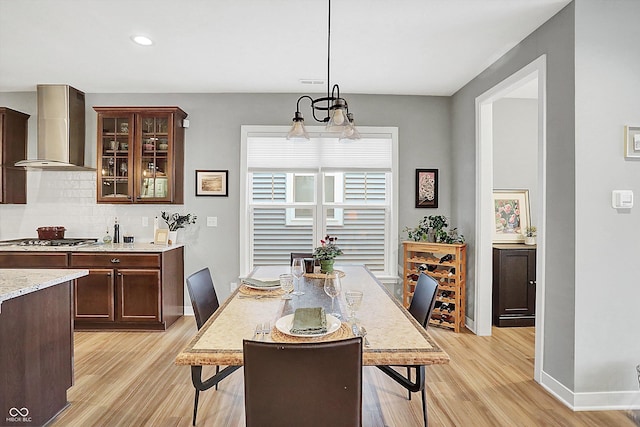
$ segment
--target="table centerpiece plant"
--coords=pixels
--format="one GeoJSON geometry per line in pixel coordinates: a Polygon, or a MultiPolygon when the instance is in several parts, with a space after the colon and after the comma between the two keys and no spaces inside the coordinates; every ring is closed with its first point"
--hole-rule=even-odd
{"type": "Polygon", "coordinates": [[[313,254],[314,259],[319,260],[321,267],[321,273],[327,273],[333,271],[333,266],[336,256],[343,255],[343,251],[336,245],[337,237],[333,237],[327,234],[324,239],[321,240],[321,246],[315,247],[313,254]]]}

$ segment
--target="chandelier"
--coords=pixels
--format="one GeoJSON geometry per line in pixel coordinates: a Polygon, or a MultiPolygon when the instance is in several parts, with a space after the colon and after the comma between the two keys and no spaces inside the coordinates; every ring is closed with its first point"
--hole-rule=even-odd
{"type": "Polygon", "coordinates": [[[304,95],[297,99],[296,110],[291,128],[287,135],[287,139],[293,139],[310,140],[304,125],[304,118],[300,110],[300,101],[307,98],[311,103],[311,108],[313,117],[317,122],[326,123],[326,130],[332,132],[340,132],[340,139],[359,139],[360,135],[354,124],[353,113],[349,112],[347,100],[340,96],[340,89],[337,83],[331,87],[330,80],[330,60],[331,38],[331,0],[328,0],[328,22],[327,45],[327,91],[326,96],[315,99],[308,95],[304,95]]]}

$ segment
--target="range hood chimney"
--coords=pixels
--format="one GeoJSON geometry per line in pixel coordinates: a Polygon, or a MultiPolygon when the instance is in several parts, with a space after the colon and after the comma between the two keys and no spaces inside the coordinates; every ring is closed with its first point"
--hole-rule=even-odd
{"type": "Polygon", "coordinates": [[[95,170],[84,166],[85,148],[85,93],[67,85],[37,85],[37,117],[38,122],[37,145],[37,159],[19,161],[14,165],[31,168],[54,170],[95,170]]]}

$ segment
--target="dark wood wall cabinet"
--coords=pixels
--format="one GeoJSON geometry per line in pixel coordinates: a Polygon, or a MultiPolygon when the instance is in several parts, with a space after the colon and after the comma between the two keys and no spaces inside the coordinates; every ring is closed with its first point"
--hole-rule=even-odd
{"type": "Polygon", "coordinates": [[[74,281],[73,305],[74,309],[74,325],[76,330],[122,329],[165,330],[183,315],[184,293],[184,255],[183,246],[163,252],[21,252],[0,252],[0,268],[69,268],[88,269],[90,274],[74,281]]]}
{"type": "Polygon", "coordinates": [[[97,114],[98,141],[97,152],[97,203],[149,203],[180,204],[184,203],[184,132],[183,121],[188,115],[178,107],[93,107],[97,114]]]}
{"type": "Polygon", "coordinates": [[[493,324],[497,326],[535,326],[536,277],[536,247],[519,244],[506,244],[502,245],[494,244],[493,249],[493,324]]]}
{"type": "Polygon", "coordinates": [[[27,199],[26,180],[26,169],[19,167],[13,167],[16,162],[27,158],[27,135],[28,127],[27,122],[30,116],[26,114],[4,107],[0,107],[0,204],[26,204],[27,199]]]}

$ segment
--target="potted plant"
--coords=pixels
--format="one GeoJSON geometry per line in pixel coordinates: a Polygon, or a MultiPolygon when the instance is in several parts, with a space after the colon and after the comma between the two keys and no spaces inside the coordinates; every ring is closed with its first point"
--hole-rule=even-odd
{"type": "Polygon", "coordinates": [[[177,243],[177,230],[181,228],[185,228],[187,225],[196,223],[197,216],[191,214],[181,215],[178,213],[169,214],[168,212],[161,212],[161,216],[167,225],[169,230],[169,244],[177,243]]]}
{"type": "Polygon", "coordinates": [[[321,270],[322,273],[327,273],[333,271],[333,265],[336,257],[343,254],[342,250],[336,245],[337,237],[333,237],[327,234],[324,239],[321,240],[321,246],[315,247],[313,254],[314,259],[320,260],[321,270]]]}
{"type": "Polygon", "coordinates": [[[534,226],[528,226],[530,227],[526,227],[525,236],[525,244],[528,245],[535,245],[536,243],[536,236],[537,228],[534,226]]]}
{"type": "Polygon", "coordinates": [[[417,227],[413,228],[406,227],[403,231],[407,233],[409,239],[415,241],[423,241],[452,244],[455,243],[464,243],[464,235],[458,235],[457,228],[453,228],[447,231],[448,221],[446,217],[441,215],[430,215],[422,218],[419,222],[417,227]]]}

